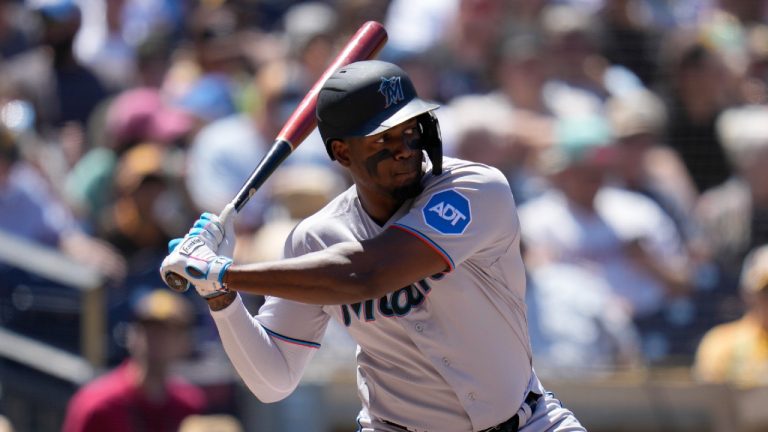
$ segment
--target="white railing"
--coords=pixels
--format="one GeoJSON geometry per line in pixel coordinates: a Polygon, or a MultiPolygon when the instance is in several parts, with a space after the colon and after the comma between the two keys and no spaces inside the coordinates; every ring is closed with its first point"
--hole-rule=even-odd
{"type": "Polygon", "coordinates": [[[81,295],[80,346],[82,358],[35,340],[4,329],[0,332],[0,355],[63,379],[78,383],[92,376],[94,372],[105,365],[106,353],[106,317],[104,295],[104,278],[98,271],[73,260],[55,249],[43,246],[7,232],[0,230],[0,262],[80,291],[81,295]]]}
{"type": "Polygon", "coordinates": [[[95,368],[84,358],[35,340],[4,329],[0,328],[0,357],[9,359],[49,375],[74,384],[81,385],[92,379],[95,375],[95,368]]]}

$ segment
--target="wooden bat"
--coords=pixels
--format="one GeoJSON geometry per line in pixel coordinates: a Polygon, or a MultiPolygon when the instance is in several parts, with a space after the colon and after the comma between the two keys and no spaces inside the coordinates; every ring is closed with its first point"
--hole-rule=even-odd
{"type": "MultiPolygon", "coordinates": [[[[379,22],[369,21],[362,25],[347,43],[341,52],[308,92],[286,122],[267,153],[262,159],[232,201],[234,212],[239,212],[251,197],[256,192],[283,161],[294,151],[315,128],[317,123],[315,113],[319,90],[325,82],[337,69],[356,61],[373,59],[387,41],[387,32],[379,22]]],[[[164,277],[165,282],[171,289],[184,292],[187,288],[187,280],[178,274],[168,272],[164,277]]],[[[223,219],[234,216],[231,213],[223,214],[219,218],[223,219]]]]}

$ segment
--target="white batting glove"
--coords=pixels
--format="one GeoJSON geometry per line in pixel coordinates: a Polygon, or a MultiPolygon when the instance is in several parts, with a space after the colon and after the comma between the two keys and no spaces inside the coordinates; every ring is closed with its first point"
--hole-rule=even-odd
{"type": "Polygon", "coordinates": [[[169,245],[172,249],[170,253],[162,262],[160,270],[163,279],[169,273],[174,273],[183,277],[192,284],[201,296],[209,299],[228,292],[223,282],[224,275],[232,263],[232,259],[224,256],[218,256],[210,247],[201,235],[188,235],[179,242],[172,241],[169,245]]]}
{"type": "Polygon", "coordinates": [[[211,250],[215,251],[218,255],[232,258],[235,246],[236,239],[234,225],[234,205],[230,203],[225,207],[220,216],[209,213],[203,213],[197,221],[193,225],[188,234],[190,236],[200,236],[206,243],[211,250]]]}

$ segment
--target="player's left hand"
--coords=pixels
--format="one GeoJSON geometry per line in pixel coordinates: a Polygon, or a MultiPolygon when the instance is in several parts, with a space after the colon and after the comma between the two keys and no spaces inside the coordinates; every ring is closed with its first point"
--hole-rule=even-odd
{"type": "Polygon", "coordinates": [[[232,258],[217,255],[200,235],[187,234],[180,242],[174,244],[173,242],[169,245],[171,249],[170,253],[162,262],[160,272],[163,277],[170,272],[183,276],[191,283],[202,297],[209,299],[228,292],[223,282],[224,274],[232,263],[232,258]]]}
{"type": "Polygon", "coordinates": [[[215,251],[218,255],[232,258],[235,246],[234,211],[234,205],[230,203],[225,207],[220,216],[207,212],[202,214],[194,223],[188,234],[190,236],[199,236],[204,240],[211,250],[215,251]]]}

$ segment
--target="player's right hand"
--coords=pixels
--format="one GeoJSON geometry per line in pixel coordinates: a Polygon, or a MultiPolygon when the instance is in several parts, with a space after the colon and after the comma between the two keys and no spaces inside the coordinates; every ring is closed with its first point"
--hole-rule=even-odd
{"type": "Polygon", "coordinates": [[[166,280],[168,274],[172,273],[181,276],[194,286],[197,291],[202,297],[209,299],[229,292],[223,282],[224,274],[232,263],[232,259],[224,256],[218,256],[209,246],[201,235],[188,234],[179,242],[173,241],[169,243],[170,253],[163,261],[160,268],[161,277],[166,280]]]}

